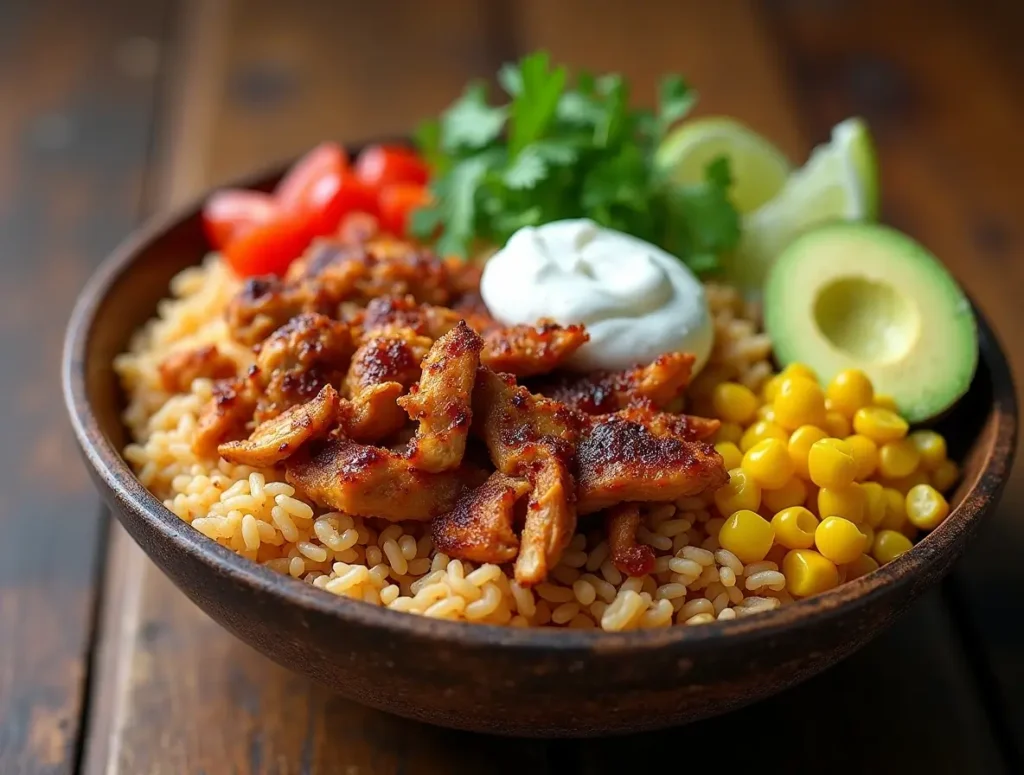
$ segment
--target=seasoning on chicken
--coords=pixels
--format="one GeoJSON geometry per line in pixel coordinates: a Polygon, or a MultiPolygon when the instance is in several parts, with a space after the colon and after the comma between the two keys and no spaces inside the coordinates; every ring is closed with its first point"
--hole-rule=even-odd
{"type": "Polygon", "coordinates": [[[398,402],[419,425],[416,435],[411,441],[407,455],[411,465],[419,470],[437,472],[453,469],[459,465],[463,456],[472,419],[471,398],[484,341],[462,320],[458,325],[434,343],[423,362],[421,379],[398,402]]]}
{"type": "Polygon", "coordinates": [[[641,425],[657,437],[670,437],[689,442],[708,440],[716,433],[721,425],[719,420],[690,415],[656,411],[648,408],[635,407],[615,412],[613,416],[641,425]]]}
{"type": "Polygon", "coordinates": [[[226,315],[228,324],[234,338],[243,344],[254,345],[260,342],[295,315],[301,313],[307,306],[306,300],[275,276],[249,278],[242,289],[228,304],[226,315]]]}
{"type": "Polygon", "coordinates": [[[589,336],[582,325],[562,326],[551,321],[541,321],[534,325],[519,325],[495,329],[484,335],[485,346],[482,355],[482,362],[496,372],[512,374],[520,378],[548,373],[560,366],[588,340],[589,336]]]}
{"type": "Polygon", "coordinates": [[[542,581],[559,560],[572,535],[576,525],[575,492],[572,473],[574,465],[575,444],[578,436],[576,418],[562,405],[531,393],[525,387],[517,386],[511,377],[497,374],[485,367],[480,367],[473,395],[474,430],[484,440],[494,465],[505,475],[526,477],[531,485],[520,551],[515,568],[515,577],[521,584],[532,585],[542,581]]]}
{"type": "Polygon", "coordinates": [[[723,484],[727,478],[722,459],[710,444],[702,442],[689,442],[668,436],[659,437],[641,425],[612,415],[596,419],[583,432],[577,451],[578,502],[577,509],[580,514],[589,514],[622,502],[674,501],[679,498],[693,496],[723,484]]]}
{"type": "Polygon", "coordinates": [[[238,368],[234,360],[220,352],[214,343],[196,348],[172,353],[157,367],[164,390],[169,393],[183,393],[189,391],[193,381],[198,378],[221,379],[234,376],[238,368]]]}
{"type": "Polygon", "coordinates": [[[264,422],[292,406],[307,402],[327,384],[340,384],[349,366],[355,347],[348,327],[321,314],[315,313],[302,313],[279,328],[259,346],[253,378],[261,392],[255,419],[259,423],[264,422]]]}
{"type": "Polygon", "coordinates": [[[608,414],[624,408],[643,407],[661,410],[667,408],[681,396],[689,381],[695,357],[688,353],[668,353],[657,358],[654,362],[622,371],[598,371],[583,375],[565,374],[540,383],[535,387],[539,392],[576,410],[589,414],[608,414]]]}
{"type": "Polygon", "coordinates": [[[417,302],[411,295],[382,297],[372,300],[360,316],[362,329],[367,336],[393,334],[400,329],[406,329],[435,340],[441,338],[464,318],[452,309],[417,302]]]}
{"type": "Polygon", "coordinates": [[[260,423],[247,439],[222,443],[217,448],[218,454],[229,462],[261,468],[271,467],[295,454],[303,445],[316,438],[325,436],[334,422],[339,400],[338,392],[330,385],[325,385],[313,400],[303,404],[293,406],[271,419],[260,423]]]}
{"type": "Polygon", "coordinates": [[[398,405],[397,400],[405,390],[401,384],[393,382],[385,382],[365,387],[351,399],[340,399],[338,411],[339,428],[342,435],[356,442],[367,444],[374,444],[382,442],[395,434],[405,426],[408,420],[406,412],[398,405]]]}
{"type": "Polygon", "coordinates": [[[623,503],[609,509],[606,516],[607,534],[611,560],[617,569],[631,577],[639,577],[651,572],[654,566],[655,560],[653,549],[649,546],[637,543],[637,531],[640,526],[640,510],[637,503],[623,503]]]}
{"type": "Polygon", "coordinates": [[[246,437],[246,427],[252,417],[256,406],[257,396],[250,381],[246,378],[217,380],[213,387],[213,396],[203,409],[198,419],[196,431],[192,443],[193,450],[199,457],[208,458],[215,457],[219,445],[226,441],[246,437]]]}
{"type": "Polygon", "coordinates": [[[305,497],[322,506],[355,516],[376,517],[391,521],[410,520],[425,521],[451,511],[465,487],[475,484],[473,472],[460,469],[438,473],[428,473],[414,469],[402,454],[378,447],[359,444],[347,439],[331,439],[305,459],[300,456],[286,461],[286,479],[305,497]]]}
{"type": "Polygon", "coordinates": [[[407,388],[417,382],[421,373],[420,365],[430,348],[433,341],[404,328],[393,336],[373,337],[362,343],[352,358],[349,370],[344,380],[345,393],[350,396],[358,394],[363,388],[384,382],[395,382],[407,388]]]}
{"type": "Polygon", "coordinates": [[[481,486],[464,493],[451,511],[435,519],[431,524],[434,547],[448,555],[480,563],[505,563],[515,558],[519,548],[519,540],[513,530],[516,504],[531,488],[527,480],[507,476],[496,470],[481,486]]]}

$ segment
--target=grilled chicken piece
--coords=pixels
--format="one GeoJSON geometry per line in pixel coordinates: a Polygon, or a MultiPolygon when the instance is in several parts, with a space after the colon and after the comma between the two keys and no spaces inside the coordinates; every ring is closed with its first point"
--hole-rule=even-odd
{"type": "Polygon", "coordinates": [[[393,382],[385,382],[364,388],[350,400],[341,398],[338,411],[339,425],[342,434],[349,439],[363,444],[376,444],[392,436],[404,427],[408,419],[407,415],[397,402],[404,390],[401,384],[393,382]]]}
{"type": "Polygon", "coordinates": [[[417,433],[410,443],[407,456],[411,465],[417,469],[430,472],[438,472],[456,468],[462,460],[472,419],[471,398],[484,341],[461,320],[458,325],[434,343],[423,362],[421,379],[398,402],[419,425],[417,433]]]}
{"type": "Polygon", "coordinates": [[[362,445],[346,439],[331,439],[306,459],[294,458],[286,461],[286,478],[300,493],[322,506],[357,516],[376,517],[392,521],[410,520],[425,521],[451,511],[464,488],[476,484],[468,472],[462,469],[433,474],[414,469],[403,455],[378,447],[362,445]]]}
{"type": "Polygon", "coordinates": [[[348,327],[319,313],[303,313],[293,318],[278,329],[259,346],[253,377],[261,391],[256,417],[258,423],[265,422],[292,406],[310,401],[326,384],[340,384],[349,366],[355,347],[348,327]]]}
{"type": "Polygon", "coordinates": [[[655,561],[655,556],[652,547],[637,543],[636,536],[640,523],[640,507],[634,503],[624,503],[611,508],[606,515],[607,533],[611,559],[616,568],[629,576],[638,577],[652,572],[655,561]]]}
{"type": "Polygon", "coordinates": [[[398,297],[380,297],[369,302],[361,316],[361,325],[366,336],[378,336],[392,334],[401,329],[407,329],[435,340],[440,338],[453,329],[464,317],[450,308],[421,304],[411,295],[398,297]]]}
{"type": "Polygon", "coordinates": [[[617,412],[612,416],[642,425],[656,437],[670,437],[689,442],[709,440],[721,426],[720,420],[690,415],[656,411],[646,408],[634,407],[617,412]]]}
{"type": "Polygon", "coordinates": [[[621,409],[636,407],[664,409],[680,396],[689,382],[694,356],[687,353],[671,353],[660,356],[651,364],[617,372],[599,371],[584,375],[564,374],[536,385],[537,391],[576,410],[589,414],[609,414],[621,409]]]}
{"type": "Polygon", "coordinates": [[[246,437],[246,426],[251,419],[257,403],[257,394],[248,378],[221,379],[214,383],[212,399],[207,403],[199,417],[192,445],[193,450],[199,457],[208,458],[216,457],[219,444],[226,441],[246,437]]]}
{"type": "Polygon", "coordinates": [[[417,335],[408,329],[402,329],[391,336],[373,337],[363,342],[351,359],[351,365],[344,381],[345,392],[350,396],[356,395],[366,387],[385,382],[396,382],[407,388],[416,383],[421,375],[420,365],[429,350],[432,343],[429,338],[417,335]]]}
{"type": "Polygon", "coordinates": [[[293,455],[301,447],[313,439],[326,435],[336,416],[340,397],[332,385],[325,385],[312,401],[291,407],[275,417],[259,424],[247,440],[224,442],[218,446],[219,455],[230,462],[261,468],[271,467],[293,455]]]}
{"type": "Polygon", "coordinates": [[[474,429],[486,444],[492,461],[503,474],[528,478],[531,486],[521,547],[515,568],[515,577],[521,584],[532,585],[542,581],[559,560],[575,529],[574,487],[572,475],[574,464],[574,447],[578,434],[576,417],[559,404],[533,394],[506,375],[499,375],[485,367],[480,367],[473,395],[474,429]]]}
{"type": "Polygon", "coordinates": [[[641,425],[612,415],[595,419],[592,425],[584,431],[577,449],[578,509],[579,514],[589,514],[622,502],[674,501],[679,498],[693,496],[723,484],[727,477],[721,457],[710,444],[703,442],[688,442],[671,437],[659,437],[641,425]]]}
{"type": "Polygon", "coordinates": [[[581,325],[562,326],[550,321],[541,321],[535,325],[519,325],[496,329],[485,334],[485,343],[482,362],[496,372],[513,374],[518,377],[527,377],[551,372],[565,361],[588,340],[589,336],[581,325]]]}
{"type": "Polygon", "coordinates": [[[189,391],[194,380],[198,378],[221,379],[235,376],[237,369],[235,361],[229,357],[220,353],[215,344],[210,344],[193,349],[172,353],[157,367],[165,391],[169,393],[183,393],[189,391]]]}
{"type": "Polygon", "coordinates": [[[463,494],[451,511],[435,519],[431,524],[434,546],[449,556],[481,563],[489,562],[499,564],[515,559],[520,543],[513,530],[516,504],[531,488],[527,480],[508,476],[496,471],[480,486],[463,494]]]}
{"type": "Polygon", "coordinates": [[[229,327],[234,338],[243,344],[254,345],[260,342],[290,319],[311,306],[309,299],[296,289],[286,285],[273,275],[248,279],[242,289],[229,303],[226,314],[229,327]]]}

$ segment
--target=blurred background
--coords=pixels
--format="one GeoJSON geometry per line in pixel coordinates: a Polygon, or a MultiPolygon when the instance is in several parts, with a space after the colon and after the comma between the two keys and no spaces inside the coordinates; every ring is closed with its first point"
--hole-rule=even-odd
{"type": "Polygon", "coordinates": [[[1022,593],[1024,481],[1018,473],[1009,484],[1002,507],[952,577],[864,651],[807,684],[739,713],[672,732],[627,739],[551,744],[491,739],[431,729],[356,707],[270,664],[201,615],[108,522],[79,461],[61,407],[57,368],[64,326],[74,297],[93,268],[142,218],[234,177],[303,151],[323,139],[349,141],[403,133],[453,100],[470,77],[490,77],[502,63],[540,47],[571,67],[621,71],[633,82],[635,102],[650,104],[660,74],[681,71],[700,91],[699,114],[732,114],[772,139],[798,163],[843,117],[865,116],[879,145],[885,220],[919,238],[952,268],[999,333],[1018,375],[1024,374],[1024,254],[1024,147],[1020,139],[1024,118],[1024,5],[1018,0],[651,0],[629,3],[619,0],[294,0],[0,0],[0,343],[6,365],[0,372],[4,440],[0,452],[0,773],[376,773],[547,771],[603,773],[637,765],[637,752],[774,771],[1024,773],[1024,597],[1022,593]]]}

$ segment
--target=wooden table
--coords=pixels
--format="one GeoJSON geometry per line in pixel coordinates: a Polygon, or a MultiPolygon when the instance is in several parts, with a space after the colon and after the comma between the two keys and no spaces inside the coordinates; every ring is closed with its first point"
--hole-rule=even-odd
{"type": "Polygon", "coordinates": [[[0,254],[5,272],[0,304],[4,443],[0,451],[0,773],[207,773],[334,773],[623,772],[645,755],[697,756],[720,772],[758,771],[1024,773],[1024,603],[1018,554],[1024,550],[1024,477],[1011,481],[1001,511],[949,582],[925,599],[879,640],[831,671],[783,695],[727,717],[641,738],[547,743],[487,738],[426,727],[358,707],[266,661],[193,608],[107,519],[77,458],[60,404],[56,364],[67,311],[89,271],[144,214],[327,137],[351,140],[404,131],[454,98],[469,77],[490,77],[502,62],[541,46],[570,66],[623,70],[635,84],[637,101],[650,102],[658,75],[681,70],[701,89],[700,111],[735,113],[799,159],[847,114],[865,115],[879,141],[886,220],[917,235],[951,265],[1000,331],[1019,374],[1024,372],[1023,323],[1024,129],[1024,6],[1017,0],[963,3],[952,0],[643,0],[458,0],[404,1],[130,0],[0,0],[0,254]]]}

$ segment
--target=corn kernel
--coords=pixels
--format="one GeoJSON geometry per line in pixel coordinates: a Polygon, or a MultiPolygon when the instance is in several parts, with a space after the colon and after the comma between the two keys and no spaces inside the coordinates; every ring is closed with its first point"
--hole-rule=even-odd
{"type": "Polygon", "coordinates": [[[912,488],[907,494],[905,500],[905,507],[908,520],[918,529],[931,530],[938,526],[949,513],[949,506],[942,494],[928,484],[921,484],[912,488]]]}
{"type": "Polygon", "coordinates": [[[808,456],[808,469],[811,480],[820,487],[839,488],[848,486],[854,481],[855,469],[855,463],[850,445],[840,439],[826,438],[815,442],[811,447],[808,456]]]}
{"type": "Polygon", "coordinates": [[[863,554],[855,560],[845,566],[847,581],[862,577],[875,570],[879,567],[878,562],[869,555],[863,554]]]}
{"type": "Polygon", "coordinates": [[[939,491],[943,493],[948,493],[956,483],[960,475],[956,463],[950,460],[944,460],[931,474],[931,484],[939,491]]]}
{"type": "Polygon", "coordinates": [[[909,439],[919,453],[921,466],[926,470],[933,471],[946,459],[947,453],[946,441],[941,434],[930,430],[918,430],[909,434],[909,439]]]}
{"type": "Polygon", "coordinates": [[[712,438],[715,443],[728,442],[738,445],[743,434],[743,429],[738,423],[722,422],[712,438]]]}
{"type": "Polygon", "coordinates": [[[898,413],[898,407],[894,398],[888,395],[876,395],[872,403],[873,406],[886,409],[894,413],[898,413]]]}
{"type": "Polygon", "coordinates": [[[914,444],[908,438],[884,443],[879,450],[879,471],[882,477],[893,479],[899,479],[910,475],[917,467],[920,460],[920,455],[914,444]]]}
{"type": "Polygon", "coordinates": [[[780,375],[783,379],[790,377],[801,377],[818,383],[818,376],[811,368],[804,364],[800,363],[792,363],[784,368],[780,375]]]}
{"type": "Polygon", "coordinates": [[[828,411],[826,415],[824,428],[830,436],[843,439],[851,433],[851,425],[849,420],[843,415],[834,411],[828,411]]]}
{"type": "Polygon", "coordinates": [[[753,478],[742,468],[734,468],[729,471],[729,480],[714,493],[714,500],[719,511],[724,517],[740,510],[756,511],[760,507],[761,495],[761,488],[753,478]]]}
{"type": "Polygon", "coordinates": [[[880,524],[874,527],[889,530],[898,530],[902,527],[906,519],[905,504],[905,496],[897,490],[890,488],[883,488],[883,496],[885,508],[884,516],[880,524]]]}
{"type": "Polygon", "coordinates": [[[911,549],[913,545],[908,537],[899,532],[892,530],[881,530],[876,534],[871,551],[872,556],[881,564],[886,564],[911,549]]]}
{"type": "Polygon", "coordinates": [[[770,513],[774,514],[787,508],[804,505],[807,495],[807,485],[799,477],[793,476],[781,487],[774,489],[762,489],[762,504],[770,513]]]}
{"type": "Polygon", "coordinates": [[[928,473],[918,469],[907,476],[896,479],[881,479],[882,486],[887,486],[897,490],[904,495],[913,487],[919,484],[924,484],[929,483],[930,479],[928,473]]]}
{"type": "Polygon", "coordinates": [[[816,528],[814,537],[817,550],[825,557],[838,565],[845,564],[853,561],[866,549],[866,537],[857,527],[854,523],[840,517],[828,516],[821,521],[816,528]]]}
{"type": "Polygon", "coordinates": [[[864,524],[872,528],[878,527],[885,518],[886,508],[886,500],[882,485],[876,482],[865,482],[860,485],[864,498],[864,524]]]}
{"type": "Polygon", "coordinates": [[[816,426],[804,425],[795,430],[788,439],[788,450],[795,467],[796,474],[805,479],[809,479],[808,458],[811,446],[816,442],[827,437],[826,432],[816,426]]]}
{"type": "Polygon", "coordinates": [[[853,426],[857,434],[864,435],[879,444],[900,439],[907,435],[908,425],[906,421],[894,412],[883,408],[873,406],[858,409],[853,418],[853,426]]]}
{"type": "Polygon", "coordinates": [[[874,472],[878,464],[878,448],[874,441],[865,436],[855,434],[846,437],[845,441],[850,445],[855,463],[855,477],[858,481],[862,481],[870,477],[874,472]]]}
{"type": "Polygon", "coordinates": [[[761,389],[761,393],[763,400],[767,403],[773,402],[778,392],[779,387],[783,378],[779,375],[774,375],[765,382],[761,389]]]}
{"type": "Polygon", "coordinates": [[[792,461],[789,456],[786,443],[777,439],[769,438],[761,441],[746,451],[743,457],[742,466],[763,489],[776,489],[783,486],[793,476],[794,468],[792,461]]]}
{"type": "Polygon", "coordinates": [[[835,587],[839,584],[838,568],[832,562],[817,552],[809,549],[795,549],[787,553],[782,564],[783,573],[787,581],[787,590],[795,597],[806,597],[826,591],[835,587]]]}
{"type": "Polygon", "coordinates": [[[795,506],[778,511],[772,519],[771,524],[774,529],[777,543],[788,549],[807,549],[812,547],[814,543],[814,534],[819,522],[810,511],[800,506],[795,506]]]}
{"type": "Polygon", "coordinates": [[[773,404],[777,423],[785,429],[791,431],[803,425],[816,425],[820,427],[824,426],[826,415],[823,392],[817,383],[803,377],[795,376],[783,380],[773,404]]]}
{"type": "Polygon", "coordinates": [[[719,531],[718,538],[721,546],[734,554],[744,563],[750,563],[762,560],[771,548],[775,535],[771,524],[760,515],[751,510],[742,509],[736,511],[728,518],[719,531]]]}
{"type": "Polygon", "coordinates": [[[834,410],[840,413],[847,418],[852,418],[858,409],[872,404],[874,393],[871,381],[862,371],[854,369],[847,369],[836,374],[827,386],[826,393],[834,410]]]}
{"type": "Polygon", "coordinates": [[[756,415],[759,420],[763,420],[769,422],[775,422],[776,417],[774,408],[772,404],[766,403],[758,408],[756,415]]]}
{"type": "Polygon", "coordinates": [[[715,444],[715,450],[722,456],[725,470],[730,470],[737,468],[741,465],[744,456],[734,442],[719,442],[715,444]]]}
{"type": "Polygon", "coordinates": [[[768,438],[775,438],[786,442],[788,438],[787,432],[778,425],[773,422],[759,420],[747,428],[743,435],[739,444],[741,451],[745,452],[761,441],[768,438]]]}
{"type": "Polygon", "coordinates": [[[724,382],[715,386],[712,395],[712,403],[716,416],[723,420],[744,425],[752,420],[758,407],[759,402],[754,392],[742,384],[731,382],[724,382]]]}
{"type": "Polygon", "coordinates": [[[818,496],[818,513],[823,518],[831,516],[841,517],[856,524],[862,523],[864,517],[865,495],[859,484],[854,483],[842,488],[834,488],[824,487],[820,489],[818,496]]]}

